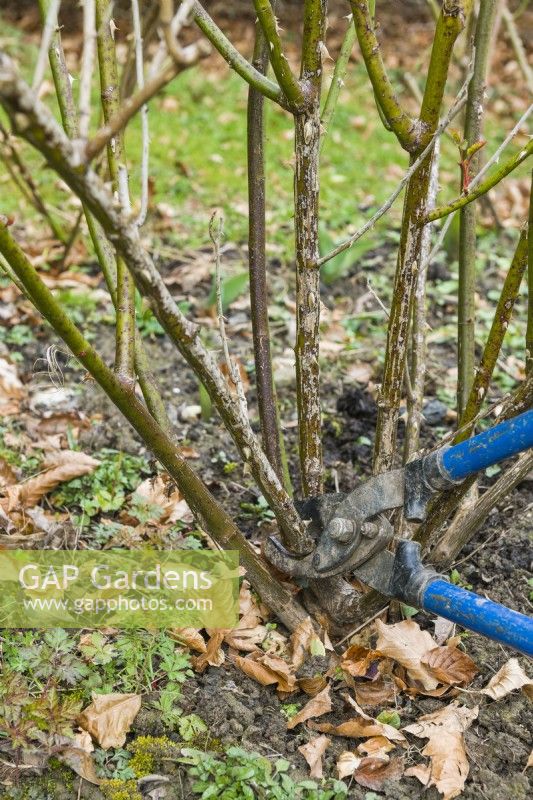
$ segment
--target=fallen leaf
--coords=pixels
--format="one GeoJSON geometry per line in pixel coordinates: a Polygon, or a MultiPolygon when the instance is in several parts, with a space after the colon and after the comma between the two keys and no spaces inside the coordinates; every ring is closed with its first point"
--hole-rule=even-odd
{"type": "Polygon", "coordinates": [[[8,513],[20,508],[33,507],[45,495],[61,483],[93,472],[100,463],[97,459],[78,451],[63,450],[53,454],[44,462],[45,469],[39,474],[21,483],[5,487],[0,491],[4,496],[4,510],[8,513]]]}
{"type": "Polygon", "coordinates": [[[529,768],[532,767],[533,767],[533,750],[532,750],[529,755],[528,760],[525,767],[524,771],[529,768]]]}
{"type": "Polygon", "coordinates": [[[371,650],[361,645],[356,644],[351,646],[346,650],[341,659],[340,666],[343,671],[347,672],[354,677],[365,677],[373,663],[383,658],[382,652],[371,650]]]}
{"type": "Polygon", "coordinates": [[[93,759],[89,752],[84,749],[72,746],[63,748],[57,755],[58,760],[70,767],[75,773],[88,782],[95,785],[101,785],[101,780],[97,776],[93,759]]]}
{"type": "Polygon", "coordinates": [[[122,747],[126,740],[126,735],[141,706],[141,696],[134,694],[124,694],[116,693],[105,695],[92,694],[92,703],[81,714],[78,719],[79,726],[88,732],[104,750],[111,748],[122,747]]]}
{"type": "Polygon", "coordinates": [[[458,648],[447,646],[440,646],[426,653],[421,662],[428,666],[435,677],[440,683],[469,685],[478,672],[478,668],[474,661],[465,653],[458,648]]]}
{"type": "Polygon", "coordinates": [[[391,750],[395,749],[395,745],[390,742],[386,737],[380,735],[372,737],[366,741],[361,743],[357,747],[358,751],[365,754],[374,756],[389,752],[391,750]]]}
{"type": "Polygon", "coordinates": [[[395,685],[388,681],[381,679],[374,681],[368,681],[355,684],[354,689],[356,699],[359,705],[365,706],[380,706],[394,701],[397,693],[395,685]]]}
{"type": "Polygon", "coordinates": [[[235,656],[234,661],[235,665],[247,675],[259,683],[264,686],[277,684],[277,688],[279,692],[293,692],[296,688],[296,678],[289,664],[277,656],[268,654],[253,653],[248,657],[235,656]]]}
{"type": "Polygon", "coordinates": [[[523,688],[529,697],[533,692],[533,680],[527,676],[516,658],[512,658],[506,662],[481,691],[484,694],[495,700],[498,700],[515,690],[523,688]]]}
{"type": "Polygon", "coordinates": [[[20,406],[20,400],[24,398],[26,394],[24,386],[18,376],[16,365],[4,358],[0,357],[0,412],[2,416],[12,416],[18,414],[20,406]]]}
{"type": "Polygon", "coordinates": [[[325,723],[310,723],[309,727],[314,730],[329,734],[351,738],[363,738],[381,736],[394,741],[405,743],[405,737],[392,726],[382,723],[372,719],[365,719],[358,717],[350,719],[339,724],[325,723]]]}
{"type": "Polygon", "coordinates": [[[0,488],[7,486],[13,485],[17,483],[17,478],[13,469],[6,460],[0,457],[0,488]]]}
{"type": "Polygon", "coordinates": [[[141,498],[145,503],[156,507],[152,521],[157,523],[165,522],[174,523],[180,521],[190,524],[193,520],[193,516],[188,505],[170,477],[165,474],[160,474],[153,478],[149,478],[142,482],[134,492],[134,496],[141,498]]]}
{"type": "Polygon", "coordinates": [[[379,726],[381,729],[378,735],[383,735],[391,741],[405,742],[405,738],[401,732],[397,730],[394,726],[380,721],[366,714],[360,706],[347,693],[343,696],[346,700],[354,709],[363,720],[367,721],[379,726]]]}
{"type": "Polygon", "coordinates": [[[310,777],[320,779],[323,777],[322,758],[331,741],[330,739],[323,735],[310,740],[307,744],[298,747],[298,750],[303,756],[310,768],[310,777]]]}
{"type": "Polygon", "coordinates": [[[209,666],[219,667],[225,662],[225,656],[221,647],[226,631],[224,630],[216,630],[210,637],[204,651],[199,656],[193,657],[192,662],[195,671],[202,673],[209,666]]]}
{"type": "Polygon", "coordinates": [[[469,765],[465,750],[463,733],[477,717],[479,708],[469,709],[454,702],[442,709],[422,717],[414,723],[406,727],[404,731],[429,740],[421,753],[431,759],[430,767],[423,764],[416,765],[406,770],[405,774],[417,777],[426,787],[435,786],[446,800],[450,800],[462,793],[469,770],[469,765]]]}
{"type": "Polygon", "coordinates": [[[434,621],[434,636],[435,640],[438,645],[444,644],[453,635],[455,628],[455,623],[442,617],[437,616],[434,621]]]}
{"type": "Polygon", "coordinates": [[[291,652],[291,659],[295,672],[302,666],[310,649],[310,645],[315,633],[312,622],[310,617],[307,617],[296,627],[290,638],[291,652]]]}
{"type": "Polygon", "coordinates": [[[350,751],[343,751],[340,755],[337,761],[336,766],[339,780],[352,775],[353,774],[363,759],[350,751]]]}
{"type": "Polygon", "coordinates": [[[390,781],[395,781],[400,779],[404,773],[404,759],[398,756],[390,759],[386,755],[386,759],[378,757],[369,757],[362,759],[359,765],[353,773],[353,777],[357,783],[366,788],[377,791],[382,790],[384,784],[390,781]]]}
{"type": "Polygon", "coordinates": [[[376,623],[379,634],[375,649],[404,666],[409,677],[422,685],[424,689],[429,690],[437,689],[438,681],[433,675],[430,669],[421,662],[427,652],[435,648],[435,642],[429,633],[421,630],[417,623],[412,620],[407,620],[391,625],[386,625],[378,619],[376,623]]]}
{"type": "Polygon", "coordinates": [[[297,725],[310,719],[331,712],[332,704],[329,684],[318,694],[310,700],[298,713],[287,722],[287,729],[294,729],[297,725]]]}
{"type": "Polygon", "coordinates": [[[186,627],[184,628],[174,628],[169,631],[171,637],[176,639],[184,644],[191,649],[201,653],[206,653],[206,644],[204,639],[199,630],[191,627],[186,627]]]}
{"type": "Polygon", "coordinates": [[[310,678],[305,677],[299,678],[298,681],[299,687],[307,694],[313,697],[323,690],[327,684],[326,676],[320,675],[309,677],[310,678]]]}

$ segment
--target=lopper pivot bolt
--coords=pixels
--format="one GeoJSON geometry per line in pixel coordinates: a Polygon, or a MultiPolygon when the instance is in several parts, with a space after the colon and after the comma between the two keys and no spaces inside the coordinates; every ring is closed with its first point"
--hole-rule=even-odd
{"type": "Polygon", "coordinates": [[[414,541],[400,540],[394,554],[387,549],[395,533],[384,512],[403,507],[406,520],[419,522],[425,519],[430,501],[436,492],[452,488],[467,477],[533,446],[533,409],[456,445],[443,447],[411,462],[405,468],[375,476],[348,494],[332,494],[306,501],[301,508],[302,517],[309,520],[309,531],[315,538],[315,549],[309,554],[299,558],[287,551],[276,537],[270,537],[265,544],[265,555],[274,566],[306,585],[352,573],[366,585],[387,596],[439,615],[533,657],[533,619],[452,584],[420,561],[420,545],[414,541]]]}

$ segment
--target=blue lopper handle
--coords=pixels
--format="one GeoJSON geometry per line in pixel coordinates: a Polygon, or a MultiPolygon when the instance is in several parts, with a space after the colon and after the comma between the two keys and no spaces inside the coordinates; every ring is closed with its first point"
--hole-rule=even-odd
{"type": "Polygon", "coordinates": [[[437,578],[429,583],[423,592],[421,605],[424,609],[521,652],[529,657],[533,657],[533,618],[515,611],[441,579],[437,578]]]}
{"type": "Polygon", "coordinates": [[[449,478],[454,481],[462,480],[468,476],[530,448],[533,447],[533,409],[500,424],[465,441],[444,450],[442,457],[442,465],[449,478]]]}

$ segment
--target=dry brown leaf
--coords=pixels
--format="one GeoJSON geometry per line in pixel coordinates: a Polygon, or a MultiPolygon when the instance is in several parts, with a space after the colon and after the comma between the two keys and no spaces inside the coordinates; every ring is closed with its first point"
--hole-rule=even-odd
{"type": "Polygon", "coordinates": [[[198,656],[192,658],[192,663],[195,670],[200,673],[204,672],[208,666],[220,667],[225,662],[225,656],[221,646],[225,636],[226,630],[215,630],[210,637],[204,651],[198,656]]]}
{"type": "Polygon", "coordinates": [[[378,619],[375,623],[379,633],[376,649],[388,657],[396,661],[405,668],[409,677],[420,684],[427,690],[437,689],[438,681],[433,675],[430,669],[421,662],[427,652],[435,648],[435,642],[429,633],[421,630],[417,623],[412,620],[407,620],[391,625],[386,625],[378,619]]]}
{"type": "Polygon", "coordinates": [[[5,486],[9,486],[17,483],[17,478],[13,469],[6,460],[0,457],[0,488],[5,486]]]}
{"type": "Polygon", "coordinates": [[[468,685],[478,673],[478,668],[474,661],[460,649],[448,646],[440,646],[428,652],[422,659],[422,663],[429,667],[434,676],[440,683],[468,685]]]}
{"type": "Polygon", "coordinates": [[[33,507],[46,494],[61,483],[93,472],[100,462],[87,454],[77,451],[64,450],[53,454],[45,461],[45,470],[38,475],[23,482],[12,486],[4,487],[1,491],[5,498],[3,502],[4,510],[8,513],[20,508],[33,507]]]}
{"type": "Polygon", "coordinates": [[[329,684],[317,695],[310,700],[308,702],[300,712],[290,719],[287,723],[287,729],[294,729],[297,725],[310,719],[331,712],[332,704],[329,684]]]}
{"type": "Polygon", "coordinates": [[[516,658],[511,658],[506,662],[481,691],[484,694],[495,700],[498,700],[515,690],[522,688],[530,697],[533,692],[533,680],[527,676],[516,658]]]}
{"type": "Polygon", "coordinates": [[[310,740],[307,744],[298,747],[298,750],[303,756],[310,768],[310,777],[320,779],[323,777],[322,758],[331,741],[330,739],[323,735],[310,740]]]}
{"type": "Polygon", "coordinates": [[[135,491],[135,495],[143,499],[146,503],[158,507],[151,522],[165,522],[174,523],[180,521],[190,524],[193,520],[193,516],[187,503],[169,476],[161,473],[154,478],[148,478],[139,485],[135,491]]]}
{"type": "Polygon", "coordinates": [[[354,753],[349,751],[345,751],[340,754],[336,764],[339,779],[353,775],[353,774],[363,759],[354,753]]]}
{"type": "Polygon", "coordinates": [[[353,777],[357,783],[366,788],[376,791],[380,791],[386,782],[399,780],[404,773],[404,759],[398,756],[391,758],[387,756],[385,758],[377,757],[369,757],[362,759],[360,763],[353,773],[353,777]]]}
{"type": "Polygon", "coordinates": [[[169,631],[171,637],[176,639],[184,644],[192,650],[202,653],[206,653],[206,644],[204,639],[199,630],[191,627],[186,627],[184,628],[174,628],[169,631]]]}
{"type": "Polygon", "coordinates": [[[254,652],[258,650],[260,645],[268,634],[268,629],[262,625],[258,625],[252,628],[243,627],[239,626],[227,632],[224,639],[227,644],[234,649],[246,652],[254,652]]]}
{"type": "Polygon", "coordinates": [[[347,694],[343,696],[346,700],[354,709],[361,718],[366,721],[374,724],[380,727],[379,733],[369,735],[383,735],[390,740],[398,742],[405,743],[405,738],[402,733],[392,726],[392,725],[380,722],[372,717],[366,714],[360,706],[347,694]]]}
{"type": "Polygon", "coordinates": [[[244,658],[240,656],[235,656],[234,662],[238,668],[250,677],[265,686],[276,684],[279,692],[284,692],[289,693],[295,691],[296,687],[296,678],[292,671],[291,665],[277,656],[269,654],[256,652],[244,658]]]}
{"type": "Polygon", "coordinates": [[[309,651],[311,642],[315,634],[311,618],[307,617],[296,627],[290,638],[291,652],[291,659],[295,672],[301,667],[304,662],[309,651]]]}
{"type": "Polygon", "coordinates": [[[339,667],[354,677],[365,677],[369,669],[373,663],[383,658],[383,654],[375,650],[371,650],[361,645],[356,644],[349,647],[343,655],[339,667]]]}
{"type": "Polygon", "coordinates": [[[124,694],[116,693],[105,695],[92,694],[92,703],[79,715],[78,722],[79,726],[88,732],[104,750],[110,748],[122,747],[125,742],[127,733],[141,706],[141,696],[134,694],[124,694]]]}
{"type": "Polygon", "coordinates": [[[320,675],[309,677],[298,678],[299,687],[307,694],[312,697],[316,696],[319,692],[323,690],[327,684],[326,676],[320,675]]]}
{"type": "Polygon", "coordinates": [[[19,379],[16,366],[6,359],[0,356],[0,416],[10,416],[15,415],[19,412],[20,402],[26,395],[25,387],[19,379]]]}
{"type": "Polygon", "coordinates": [[[381,723],[376,720],[357,717],[343,722],[337,725],[330,723],[309,723],[310,728],[324,733],[351,738],[362,738],[382,736],[388,739],[399,742],[405,743],[405,737],[397,730],[392,726],[381,723]]]}
{"type": "Polygon", "coordinates": [[[360,752],[366,755],[377,756],[395,749],[395,745],[389,741],[385,736],[374,736],[364,742],[360,743],[357,747],[358,752],[360,752]]]}
{"type": "Polygon", "coordinates": [[[83,748],[78,747],[66,747],[57,753],[58,760],[70,767],[75,773],[88,782],[95,785],[100,785],[102,781],[98,777],[95,770],[95,765],[92,757],[89,752],[83,748]]]}
{"type": "Polygon", "coordinates": [[[533,750],[532,750],[529,755],[528,760],[525,767],[524,771],[529,768],[532,767],[533,767],[533,750]]]}
{"type": "Polygon", "coordinates": [[[435,786],[446,800],[450,800],[462,793],[469,770],[469,765],[465,750],[463,733],[477,717],[479,708],[469,709],[455,702],[431,714],[425,715],[414,723],[406,727],[404,731],[429,740],[421,753],[431,759],[430,768],[423,764],[417,765],[406,770],[405,774],[416,777],[426,786],[435,786]]]}
{"type": "Polygon", "coordinates": [[[365,706],[382,706],[394,701],[397,693],[394,683],[380,679],[374,681],[368,681],[355,684],[354,688],[356,699],[359,705],[365,706]]]}

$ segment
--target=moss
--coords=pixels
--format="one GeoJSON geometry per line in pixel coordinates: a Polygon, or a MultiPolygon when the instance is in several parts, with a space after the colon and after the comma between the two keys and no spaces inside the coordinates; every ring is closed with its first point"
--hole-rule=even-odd
{"type": "Polygon", "coordinates": [[[141,793],[137,790],[137,782],[133,780],[124,781],[120,780],[104,780],[100,786],[100,788],[106,800],[143,800],[141,793]]]}
{"type": "Polygon", "coordinates": [[[142,777],[153,772],[158,764],[165,759],[176,757],[180,755],[180,746],[167,737],[140,736],[128,745],[128,750],[134,754],[128,765],[133,771],[137,778],[142,777]]]}

